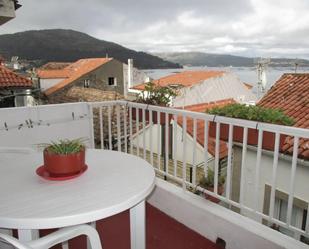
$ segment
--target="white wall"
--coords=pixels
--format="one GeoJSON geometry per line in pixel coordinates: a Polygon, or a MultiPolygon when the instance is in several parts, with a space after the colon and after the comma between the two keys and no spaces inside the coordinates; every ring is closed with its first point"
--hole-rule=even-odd
{"type": "Polygon", "coordinates": [[[86,138],[91,138],[90,132],[91,130],[88,107],[87,103],[69,103],[71,104],[46,105],[31,107],[1,108],[0,111],[0,147],[37,147],[37,144],[50,142],[51,140],[79,138],[81,137],[86,138]],[[33,123],[33,128],[30,127],[30,119],[33,123]],[[75,120],[73,120],[72,111],[74,114],[75,120]],[[79,119],[82,115],[83,119],[79,119]],[[37,124],[41,121],[41,125],[37,124]],[[17,129],[19,125],[21,129],[17,129]]]}
{"type": "Polygon", "coordinates": [[[53,79],[40,79],[40,86],[42,91],[44,91],[55,85],[65,79],[66,78],[57,78],[53,79]]]}
{"type": "MultiPolygon", "coordinates": [[[[183,159],[183,153],[186,153],[186,159],[188,164],[193,164],[193,158],[194,142],[192,137],[186,132],[186,149],[187,150],[183,151],[183,135],[182,133],[183,129],[177,124],[177,136],[176,143],[177,145],[176,154],[175,154],[173,150],[173,159],[175,155],[177,160],[182,161],[183,159]]],[[[150,141],[153,145],[153,152],[158,154],[158,145],[157,147],[158,141],[161,146],[161,126],[159,125],[153,125],[152,132],[152,137],[149,135],[151,134],[149,126],[145,128],[145,138],[146,150],[150,150],[150,141]],[[158,131],[160,135],[160,139],[158,140],[158,131]],[[157,130],[159,126],[159,131],[157,130]]],[[[205,157],[203,148],[200,144],[196,143],[196,159],[195,164],[197,165],[200,163],[204,162],[205,157]]],[[[132,145],[137,146],[139,140],[139,146],[142,148],[143,146],[143,133],[144,132],[140,131],[138,140],[137,134],[133,136],[132,145]]],[[[209,159],[213,157],[211,154],[207,154],[209,159]]],[[[213,162],[209,162],[209,166],[213,167],[213,162]]],[[[160,145],[160,153],[161,151],[161,147],[160,145]]]]}
{"type": "Polygon", "coordinates": [[[225,99],[232,98],[239,102],[256,101],[256,97],[252,92],[252,91],[246,88],[237,76],[233,73],[226,72],[223,76],[214,77],[194,86],[181,89],[179,94],[173,101],[173,106],[178,107],[208,102],[221,100],[225,99]]]}
{"type": "MultiPolygon", "coordinates": [[[[133,67],[132,78],[133,81],[131,87],[132,87],[139,84],[146,82],[149,78],[143,71],[136,69],[138,68],[133,67]]],[[[125,85],[128,85],[128,66],[127,64],[123,64],[123,77],[125,85]]]]}
{"type": "Polygon", "coordinates": [[[252,220],[202,198],[189,192],[185,192],[180,188],[165,181],[158,179],[155,189],[147,201],[152,205],[166,214],[198,233],[212,241],[215,242],[218,237],[226,241],[226,248],[229,249],[280,249],[293,249],[308,248],[308,246],[269,228],[252,220]]]}
{"type": "Polygon", "coordinates": [[[152,143],[153,154],[154,153],[158,154],[158,151],[161,152],[161,126],[159,125],[153,125],[152,128],[152,137],[151,134],[150,127],[148,126],[144,129],[146,130],[139,130],[139,132],[133,135],[132,141],[132,145],[142,148],[143,148],[143,133],[145,133],[145,146],[146,150],[150,151],[151,146],[150,144],[152,143]],[[158,142],[159,144],[159,151],[158,148],[158,142]],[[158,137],[158,132],[159,134],[159,140],[158,137]]]}
{"type": "MultiPolygon", "coordinates": [[[[204,148],[198,143],[194,143],[193,137],[187,133],[186,134],[186,148],[184,152],[183,147],[184,141],[183,137],[183,133],[182,135],[183,130],[181,126],[177,125],[177,140],[176,138],[177,144],[177,149],[176,154],[177,155],[173,154],[173,159],[176,155],[177,160],[178,160],[182,161],[183,157],[183,154],[186,153],[186,158],[188,163],[193,164],[193,157],[194,145],[196,148],[196,158],[195,165],[197,165],[204,162],[205,158],[204,152],[204,148]]],[[[212,169],[213,167],[214,162],[213,161],[208,164],[212,169]]],[[[212,155],[208,153],[208,157],[209,159],[214,157],[212,155]]]]}
{"type": "MultiPolygon", "coordinates": [[[[256,157],[256,151],[248,149],[246,157],[246,162],[245,181],[244,186],[246,186],[244,194],[244,202],[246,206],[253,207],[255,202],[254,189],[255,179],[256,157]]],[[[309,166],[303,166],[298,164],[296,172],[294,197],[302,200],[308,203],[309,201],[309,186],[308,182],[309,176],[309,166]]],[[[259,207],[261,212],[263,210],[264,192],[265,184],[271,185],[272,181],[273,156],[263,154],[262,156],[261,163],[259,197],[259,207]]],[[[279,158],[277,172],[276,189],[280,191],[285,193],[289,193],[290,180],[291,172],[291,168],[292,162],[279,158]]],[[[252,214],[247,214],[248,216],[252,216],[252,214]]]]}

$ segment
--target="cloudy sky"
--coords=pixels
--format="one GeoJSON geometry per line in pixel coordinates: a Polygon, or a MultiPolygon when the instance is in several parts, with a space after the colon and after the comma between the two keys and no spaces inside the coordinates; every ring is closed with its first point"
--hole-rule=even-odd
{"type": "Polygon", "coordinates": [[[129,48],[142,51],[156,52],[197,51],[216,53],[223,53],[250,56],[309,58],[309,0],[161,0],[89,0],[85,1],[73,0],[19,0],[23,6],[17,12],[17,18],[0,27],[0,33],[2,34],[34,29],[66,28],[84,32],[97,38],[118,43],[129,48]]]}

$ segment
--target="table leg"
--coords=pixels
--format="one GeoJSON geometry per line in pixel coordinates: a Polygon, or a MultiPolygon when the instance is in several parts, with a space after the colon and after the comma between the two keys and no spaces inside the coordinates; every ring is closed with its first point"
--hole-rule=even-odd
{"type": "MultiPolygon", "coordinates": [[[[89,238],[87,236],[87,249],[92,249],[89,238]]],[[[95,229],[96,229],[96,222],[92,222],[87,225],[89,225],[95,229]]]]}
{"type": "Polygon", "coordinates": [[[146,248],[145,237],[146,233],[145,232],[145,201],[143,201],[130,209],[130,221],[131,241],[131,249],[144,249],[146,248]]]}
{"type": "Polygon", "coordinates": [[[61,244],[62,245],[62,249],[69,249],[69,245],[68,241],[66,241],[61,244]]]}
{"type": "Polygon", "coordinates": [[[18,239],[21,241],[29,241],[34,240],[39,238],[39,231],[37,230],[21,229],[19,229],[18,232],[18,239]]]}

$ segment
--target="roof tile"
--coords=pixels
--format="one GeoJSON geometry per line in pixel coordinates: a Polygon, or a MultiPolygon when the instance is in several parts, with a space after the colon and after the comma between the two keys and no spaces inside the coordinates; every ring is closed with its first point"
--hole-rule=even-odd
{"type": "Polygon", "coordinates": [[[52,94],[58,91],[64,87],[70,84],[74,81],[86,74],[96,69],[102,65],[112,60],[112,58],[90,58],[86,59],[81,59],[76,62],[69,65],[63,69],[57,70],[49,70],[51,75],[49,76],[59,76],[55,78],[66,78],[60,82],[52,87],[48,89],[44,92],[47,96],[52,94]],[[62,77],[65,76],[67,77],[62,77]]]}
{"type": "MultiPolygon", "coordinates": [[[[166,76],[152,82],[158,85],[164,87],[166,86],[177,85],[188,87],[192,86],[210,78],[222,76],[225,72],[223,71],[208,71],[204,70],[206,71],[185,71],[166,76]]],[[[142,84],[132,87],[137,90],[143,90],[145,86],[145,84],[142,84]]]]}
{"type": "MultiPolygon", "coordinates": [[[[283,74],[280,79],[276,82],[270,90],[260,101],[257,105],[269,108],[280,108],[287,115],[294,118],[295,122],[294,126],[309,129],[309,73],[304,73],[296,74],[283,74]]],[[[309,139],[300,139],[299,146],[299,157],[309,159],[309,146],[306,145],[309,144],[309,139]]],[[[283,152],[291,154],[293,151],[293,145],[294,139],[290,137],[287,137],[285,143],[281,149],[283,152]]]]}
{"type": "Polygon", "coordinates": [[[71,75],[71,71],[64,69],[56,69],[58,70],[52,69],[40,69],[38,70],[37,71],[37,76],[42,79],[48,79],[63,78],[67,78],[71,75]]]}
{"type": "MultiPolygon", "coordinates": [[[[214,102],[205,103],[187,106],[183,109],[195,112],[204,112],[208,109],[210,109],[216,107],[224,106],[229,104],[236,103],[233,99],[225,99],[227,100],[222,100],[214,102]]],[[[204,136],[205,136],[204,132],[205,122],[202,120],[197,120],[197,125],[196,134],[197,142],[202,146],[204,146],[204,136]]],[[[220,159],[226,157],[228,153],[228,149],[226,144],[224,141],[220,141],[219,151],[219,155],[220,159]]],[[[208,150],[208,152],[214,156],[215,154],[215,139],[211,137],[209,137],[208,150]]],[[[193,119],[188,117],[187,120],[187,131],[192,137],[193,135],[193,119]]],[[[182,117],[179,117],[177,120],[178,125],[182,126],[183,122],[182,117]]]]}
{"type": "Polygon", "coordinates": [[[0,64],[0,88],[13,87],[32,87],[32,81],[24,77],[19,75],[8,69],[4,66],[0,64]]]}

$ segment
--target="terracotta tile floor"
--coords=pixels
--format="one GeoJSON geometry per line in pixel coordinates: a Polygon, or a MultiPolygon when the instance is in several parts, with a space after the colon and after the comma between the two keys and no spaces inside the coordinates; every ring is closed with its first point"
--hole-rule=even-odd
{"type": "MultiPolygon", "coordinates": [[[[146,249],[219,249],[220,247],[197,233],[193,231],[149,204],[146,205],[147,228],[147,245],[146,249]]],[[[129,215],[129,211],[125,211],[125,212],[97,222],[97,229],[101,237],[103,246],[104,249],[130,249],[130,234],[129,215]]],[[[84,236],[69,241],[70,249],[86,249],[86,240],[84,236]]],[[[41,231],[41,235],[43,235],[50,232],[50,230],[41,231]]],[[[61,246],[55,246],[54,249],[61,249],[61,246]]]]}

